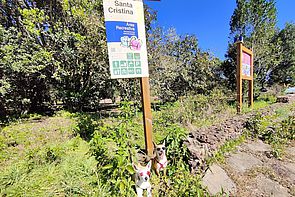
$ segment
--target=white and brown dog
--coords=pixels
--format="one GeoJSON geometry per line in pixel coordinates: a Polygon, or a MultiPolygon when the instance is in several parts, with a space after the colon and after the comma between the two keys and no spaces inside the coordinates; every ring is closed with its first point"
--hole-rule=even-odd
{"type": "Polygon", "coordinates": [[[152,191],[150,181],[149,183],[151,172],[151,161],[145,166],[141,166],[140,164],[136,165],[133,163],[132,165],[136,173],[135,174],[135,178],[134,176],[135,182],[135,186],[138,197],[142,197],[143,195],[143,191],[146,190],[147,190],[147,197],[152,197],[152,191]]]}
{"type": "Polygon", "coordinates": [[[168,161],[167,160],[166,153],[165,140],[164,143],[159,145],[156,145],[154,142],[154,152],[155,156],[153,160],[153,168],[158,176],[160,175],[160,171],[163,171],[163,174],[166,175],[166,169],[168,161]]]}

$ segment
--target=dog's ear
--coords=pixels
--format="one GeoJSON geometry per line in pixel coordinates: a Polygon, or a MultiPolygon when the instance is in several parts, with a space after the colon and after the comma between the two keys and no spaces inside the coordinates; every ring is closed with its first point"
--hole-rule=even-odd
{"type": "Polygon", "coordinates": [[[164,139],[163,146],[165,146],[165,141],[164,139]]]}
{"type": "Polygon", "coordinates": [[[150,170],[151,168],[152,161],[149,161],[146,167],[150,170]]]}
{"type": "Polygon", "coordinates": [[[138,171],[138,168],[136,164],[134,163],[132,163],[132,167],[133,167],[135,171],[138,171]]]}
{"type": "Polygon", "coordinates": [[[156,145],[154,141],[153,142],[154,148],[156,148],[156,145]]]}

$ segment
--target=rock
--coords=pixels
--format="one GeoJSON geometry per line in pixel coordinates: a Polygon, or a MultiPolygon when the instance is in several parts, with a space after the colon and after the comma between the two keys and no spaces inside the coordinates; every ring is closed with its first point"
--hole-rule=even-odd
{"type": "Polygon", "coordinates": [[[295,184],[295,164],[293,163],[285,163],[283,166],[287,169],[288,175],[293,182],[294,186],[295,184]]]}
{"type": "Polygon", "coordinates": [[[259,159],[253,156],[243,152],[238,152],[240,153],[234,154],[227,159],[228,163],[231,167],[233,169],[239,172],[243,173],[249,169],[250,169],[254,166],[260,165],[263,163],[259,159]]]}
{"type": "Polygon", "coordinates": [[[282,186],[278,183],[272,180],[265,177],[265,176],[261,174],[255,178],[252,185],[251,195],[249,196],[263,196],[282,197],[288,197],[291,195],[288,193],[288,189],[282,186]]]}
{"type": "Polygon", "coordinates": [[[215,164],[214,163],[206,173],[202,181],[203,185],[207,187],[209,192],[211,195],[215,195],[223,190],[226,193],[232,194],[232,195],[236,193],[236,187],[235,183],[231,180],[224,170],[219,166],[215,164]]]}
{"type": "Polygon", "coordinates": [[[289,172],[288,175],[292,181],[294,186],[295,184],[295,164],[293,163],[286,163],[284,166],[288,171],[289,172]]]}
{"type": "Polygon", "coordinates": [[[286,149],[286,152],[290,155],[295,157],[295,147],[290,147],[286,149]]]}
{"type": "Polygon", "coordinates": [[[289,101],[289,97],[287,96],[277,96],[277,98],[276,102],[279,103],[288,103],[289,101]]]}
{"type": "Polygon", "coordinates": [[[245,145],[247,149],[248,149],[254,152],[265,152],[270,151],[272,150],[270,145],[264,143],[263,141],[259,140],[257,141],[255,141],[248,143],[245,145]]]}
{"type": "Polygon", "coordinates": [[[295,185],[295,164],[291,163],[280,163],[278,164],[273,164],[272,167],[276,173],[277,174],[282,178],[286,180],[294,185],[295,185]]]}

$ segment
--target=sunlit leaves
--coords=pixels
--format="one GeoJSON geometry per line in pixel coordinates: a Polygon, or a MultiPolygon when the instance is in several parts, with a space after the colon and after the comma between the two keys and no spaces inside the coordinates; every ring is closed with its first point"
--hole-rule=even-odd
{"type": "Polygon", "coordinates": [[[22,20],[24,25],[29,32],[34,35],[40,35],[40,31],[44,30],[43,29],[42,25],[45,18],[44,11],[37,9],[39,8],[36,8],[32,9],[20,9],[20,12],[22,16],[23,20],[22,20]]]}

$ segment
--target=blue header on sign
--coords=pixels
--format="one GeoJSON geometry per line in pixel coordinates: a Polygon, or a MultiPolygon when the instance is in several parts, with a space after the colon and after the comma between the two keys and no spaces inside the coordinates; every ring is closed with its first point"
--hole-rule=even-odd
{"type": "Polygon", "coordinates": [[[130,37],[134,36],[138,38],[138,30],[137,23],[130,22],[116,21],[106,21],[106,26],[107,42],[121,42],[122,38],[127,36],[130,37]]]}

